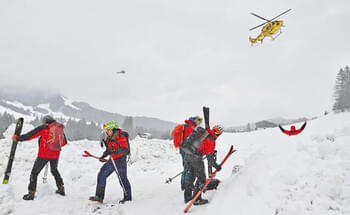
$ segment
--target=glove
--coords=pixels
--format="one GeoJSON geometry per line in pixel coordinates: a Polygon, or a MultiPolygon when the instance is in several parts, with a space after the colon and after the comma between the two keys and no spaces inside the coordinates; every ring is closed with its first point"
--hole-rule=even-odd
{"type": "Polygon", "coordinates": [[[223,168],[219,165],[216,167],[215,167],[217,171],[219,171],[223,168]]]}
{"type": "Polygon", "coordinates": [[[223,168],[219,165],[217,164],[216,164],[214,165],[213,165],[216,170],[219,171],[223,168]]]}
{"type": "Polygon", "coordinates": [[[101,158],[100,156],[99,161],[104,163],[105,161],[105,160],[102,156],[101,158]]]}
{"type": "Polygon", "coordinates": [[[112,153],[111,152],[109,149],[106,149],[103,154],[100,158],[104,158],[112,153]]]}
{"type": "Polygon", "coordinates": [[[13,135],[12,140],[14,141],[18,141],[19,137],[18,135],[13,135]]]}

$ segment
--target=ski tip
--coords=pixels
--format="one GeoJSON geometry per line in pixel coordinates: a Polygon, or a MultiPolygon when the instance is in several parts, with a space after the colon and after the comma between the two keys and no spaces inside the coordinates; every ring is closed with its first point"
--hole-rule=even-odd
{"type": "Polygon", "coordinates": [[[3,182],[3,184],[8,184],[8,180],[6,179],[4,179],[3,182]]]}

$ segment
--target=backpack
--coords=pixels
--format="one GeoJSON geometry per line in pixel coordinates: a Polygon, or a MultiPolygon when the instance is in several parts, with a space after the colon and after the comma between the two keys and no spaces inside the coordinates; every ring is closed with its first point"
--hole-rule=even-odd
{"type": "Polygon", "coordinates": [[[191,134],[191,135],[184,140],[184,143],[181,148],[183,152],[187,153],[188,154],[198,154],[199,156],[200,152],[197,149],[201,146],[202,142],[209,136],[209,132],[205,129],[201,127],[197,127],[191,134]]]}
{"type": "MultiPolygon", "coordinates": [[[[129,162],[131,155],[130,145],[129,140],[129,134],[127,132],[123,131],[122,132],[121,134],[120,132],[120,136],[122,136],[126,137],[128,146],[128,153],[124,155],[127,156],[127,162],[129,162]]],[[[120,148],[121,146],[116,137],[117,135],[117,131],[112,137],[112,138],[116,143],[120,148]]],[[[106,147],[106,149],[108,149],[108,145],[106,141],[103,140],[104,143],[106,147]]]]}
{"type": "Polygon", "coordinates": [[[65,126],[57,122],[53,122],[53,123],[48,124],[49,132],[47,143],[48,148],[53,151],[60,151],[62,146],[66,145],[65,139],[63,131],[65,126]]]}
{"type": "Polygon", "coordinates": [[[185,125],[184,124],[180,124],[178,125],[174,128],[172,132],[173,138],[173,143],[175,147],[176,148],[180,148],[183,142],[184,136],[185,125]]]}

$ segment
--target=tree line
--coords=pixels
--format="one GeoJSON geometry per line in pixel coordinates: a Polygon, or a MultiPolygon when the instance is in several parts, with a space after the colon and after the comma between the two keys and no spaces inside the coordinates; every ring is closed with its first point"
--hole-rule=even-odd
{"type": "MultiPolygon", "coordinates": [[[[63,118],[55,118],[57,122],[59,122],[65,125],[65,133],[68,140],[73,141],[85,139],[92,140],[100,140],[104,130],[102,129],[103,125],[92,121],[89,122],[84,119],[72,119],[70,118],[67,120],[63,118]]],[[[171,131],[167,132],[162,132],[155,129],[152,129],[140,127],[134,127],[133,117],[126,117],[124,121],[120,125],[121,129],[129,133],[130,139],[134,139],[137,135],[141,136],[145,133],[151,133],[151,138],[166,139],[171,139],[171,131]]],[[[17,122],[14,116],[6,112],[3,114],[0,113],[0,139],[4,138],[3,134],[11,124],[17,122]]],[[[42,117],[37,117],[29,123],[36,127],[41,124],[42,117]]]]}

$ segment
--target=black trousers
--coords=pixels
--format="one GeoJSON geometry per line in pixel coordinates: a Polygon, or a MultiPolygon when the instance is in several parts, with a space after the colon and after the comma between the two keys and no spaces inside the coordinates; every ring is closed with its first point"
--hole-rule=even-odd
{"type": "Polygon", "coordinates": [[[55,179],[57,187],[59,188],[60,187],[64,184],[61,176],[57,169],[58,165],[58,159],[49,159],[37,157],[34,163],[31,173],[30,178],[30,182],[28,186],[28,190],[31,192],[36,191],[37,181],[37,177],[41,171],[48,162],[50,162],[50,164],[51,172],[55,179]]]}
{"type": "MultiPolygon", "coordinates": [[[[184,158],[184,163],[186,164],[187,168],[187,176],[185,180],[184,200],[187,201],[191,200],[203,186],[205,184],[206,178],[204,162],[200,156],[192,155],[185,155],[184,158]]],[[[201,197],[200,195],[199,200],[201,197]]]]}

